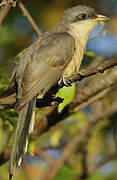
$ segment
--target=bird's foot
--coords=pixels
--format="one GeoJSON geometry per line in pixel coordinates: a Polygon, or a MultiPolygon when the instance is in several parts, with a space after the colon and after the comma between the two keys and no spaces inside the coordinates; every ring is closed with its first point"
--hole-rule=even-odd
{"type": "Polygon", "coordinates": [[[71,82],[68,76],[61,76],[63,77],[59,80],[58,85],[63,86],[69,87],[72,86],[72,80],[71,82]]]}

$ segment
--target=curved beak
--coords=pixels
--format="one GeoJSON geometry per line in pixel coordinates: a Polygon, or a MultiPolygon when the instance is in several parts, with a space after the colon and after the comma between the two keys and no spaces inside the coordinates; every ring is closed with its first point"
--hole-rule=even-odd
{"type": "Polygon", "coordinates": [[[109,21],[109,18],[103,15],[96,14],[96,17],[95,17],[91,20],[96,21],[109,21]]]}

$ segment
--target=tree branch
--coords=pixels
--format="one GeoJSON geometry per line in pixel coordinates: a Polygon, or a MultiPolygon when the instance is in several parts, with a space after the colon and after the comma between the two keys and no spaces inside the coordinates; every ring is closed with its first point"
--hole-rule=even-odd
{"type": "Polygon", "coordinates": [[[89,171],[89,175],[90,175],[95,172],[98,168],[100,168],[107,163],[111,161],[116,159],[117,157],[117,151],[114,152],[110,154],[98,163],[90,168],[89,171]]]}
{"type": "MultiPolygon", "coordinates": [[[[116,86],[117,78],[117,67],[115,66],[115,67],[110,70],[112,71],[110,71],[103,76],[103,77],[101,76],[94,79],[83,87],[83,88],[78,87],[80,88],[78,90],[75,99],[78,100],[74,102],[71,106],[71,110],[74,112],[75,112],[82,108],[82,107],[86,107],[89,103],[90,104],[98,99],[102,98],[105,95],[116,86]]],[[[110,59],[109,66],[112,67],[115,62],[115,65],[117,60],[116,58],[114,63],[114,58],[112,61],[110,59]],[[110,63],[110,62],[112,62],[111,66],[110,63]]],[[[97,72],[96,71],[96,69],[94,66],[93,71],[97,72]]],[[[104,64],[102,62],[101,66],[102,66],[106,64],[105,63],[104,61],[104,64]]],[[[97,68],[97,70],[99,66],[100,68],[100,64],[97,68]]],[[[104,66],[104,70],[105,68],[105,66],[104,66]]],[[[108,61],[107,64],[108,66],[108,61]]],[[[86,74],[88,75],[87,72],[86,74]]]]}
{"type": "Polygon", "coordinates": [[[108,108],[104,110],[102,114],[97,114],[97,116],[96,117],[92,116],[90,119],[89,123],[88,123],[86,128],[79,134],[72,139],[69,144],[67,144],[59,160],[58,160],[52,170],[51,168],[47,173],[43,179],[44,180],[49,179],[47,180],[51,180],[57,173],[65,161],[66,161],[73,149],[75,149],[77,145],[77,152],[81,147],[81,142],[83,145],[83,143],[91,133],[93,128],[94,128],[95,125],[104,119],[104,117],[108,117],[112,116],[112,114],[117,112],[117,101],[116,101],[108,108]]]}
{"type": "MultiPolygon", "coordinates": [[[[87,86],[83,88],[82,92],[78,91],[77,94],[78,95],[76,99],[77,99],[76,103],[73,103],[71,107],[72,110],[75,111],[77,110],[73,108],[82,108],[82,107],[81,104],[86,101],[91,97],[97,93],[98,93],[107,88],[107,90],[101,94],[102,95],[97,97],[98,100],[102,96],[103,97],[106,93],[106,91],[108,92],[110,87],[112,87],[117,81],[117,67],[113,68],[111,72],[110,72],[102,78],[100,79],[96,79],[96,78],[87,86]],[[81,107],[79,107],[80,105],[81,107]]],[[[77,74],[67,78],[68,80],[68,81],[72,82],[81,81],[81,80],[94,75],[98,73],[103,72],[108,69],[116,65],[117,65],[117,58],[113,58],[104,62],[99,65],[92,68],[88,68],[87,70],[82,70],[77,74]]],[[[37,108],[39,108],[49,106],[56,105],[62,102],[62,99],[58,99],[53,96],[53,94],[56,94],[57,90],[65,85],[63,84],[62,83],[59,87],[58,84],[54,87],[54,88],[50,90],[50,92],[41,99],[37,99],[37,108]]],[[[0,109],[8,109],[13,108],[16,100],[15,97],[10,97],[12,98],[4,99],[5,98],[0,99],[0,109]]],[[[95,100],[91,100],[91,102],[90,101],[86,104],[83,105],[83,108],[84,107],[94,101],[95,100]]]]}
{"type": "Polygon", "coordinates": [[[117,65],[117,57],[115,57],[115,58],[107,60],[102,63],[101,64],[91,68],[88,68],[86,71],[85,69],[81,70],[78,74],[73,75],[70,77],[68,77],[68,81],[72,82],[72,83],[77,81],[81,81],[81,80],[90,76],[95,75],[99,73],[102,73],[106,70],[116,65],[117,65]]]}
{"type": "MultiPolygon", "coordinates": [[[[76,100],[78,101],[76,101],[73,103],[71,105],[70,111],[73,113],[77,112],[81,109],[93,103],[98,100],[103,98],[111,91],[113,87],[109,88],[105,88],[104,90],[101,90],[101,92],[97,92],[99,93],[95,94],[92,92],[91,96],[88,96],[87,94],[87,97],[85,93],[83,96],[82,100],[81,102],[79,98],[78,100],[78,98],[79,97],[81,92],[80,91],[79,95],[77,91],[77,97],[78,95],[77,99],[76,100]]],[[[88,85],[87,89],[89,87],[88,85]]]]}
{"type": "Polygon", "coordinates": [[[20,8],[24,15],[28,20],[32,26],[34,30],[38,37],[41,35],[41,32],[39,28],[36,23],[35,23],[33,19],[24,5],[20,0],[18,3],[19,8],[20,8]]]}
{"type": "MultiPolygon", "coordinates": [[[[82,142],[86,141],[87,137],[90,136],[90,133],[92,129],[98,122],[102,121],[102,119],[106,117],[110,117],[114,114],[117,113],[117,100],[116,100],[112,102],[112,104],[108,105],[110,106],[101,110],[103,111],[94,115],[93,113],[90,117],[90,123],[92,123],[88,125],[86,129],[81,132],[81,134],[79,134],[75,137],[73,138],[71,142],[73,144],[68,144],[65,149],[65,151],[61,158],[64,156],[63,160],[62,158],[60,162],[59,164],[59,162],[55,165],[59,166],[56,170],[52,170],[53,173],[57,172],[62,165],[66,160],[72,150],[73,149],[77,146],[78,151],[79,150],[79,146],[80,142],[82,142]],[[78,146],[76,145],[78,144],[78,146]],[[66,153],[67,151],[67,155],[66,153]],[[65,157],[64,155],[65,153],[65,157]],[[57,165],[58,164],[60,165],[57,165]]],[[[57,111],[54,111],[54,113],[50,115],[50,117],[47,116],[47,122],[49,119],[49,123],[44,121],[43,122],[45,123],[44,127],[43,127],[39,125],[38,132],[37,136],[48,129],[53,125],[59,122],[70,115],[68,108],[65,108],[62,112],[61,114],[57,114],[56,115],[57,111]],[[52,119],[54,120],[54,119],[57,121],[53,122],[52,119]]],[[[87,172],[91,171],[92,173],[93,171],[94,170],[91,170],[95,168],[94,166],[93,168],[87,172]]],[[[2,162],[3,163],[2,159],[1,158],[0,163],[2,162]]],[[[35,130],[34,128],[34,132],[35,134],[35,130]]]]}
{"type": "Polygon", "coordinates": [[[65,146],[67,147],[64,148],[64,150],[59,160],[58,160],[53,168],[54,169],[50,169],[42,180],[47,180],[45,179],[51,180],[57,173],[63,164],[65,162],[72,151],[76,146],[77,144],[77,150],[80,146],[81,142],[83,142],[85,139],[88,134],[89,136],[89,134],[93,127],[99,120],[96,120],[93,122],[88,123],[87,127],[79,134],[73,138],[71,142],[65,146]]]}

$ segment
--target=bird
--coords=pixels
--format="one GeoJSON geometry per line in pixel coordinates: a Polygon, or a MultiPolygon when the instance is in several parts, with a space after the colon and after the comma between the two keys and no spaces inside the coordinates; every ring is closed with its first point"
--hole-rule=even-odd
{"type": "Polygon", "coordinates": [[[69,8],[65,11],[59,22],[53,27],[42,34],[37,41],[32,44],[22,52],[21,56],[17,58],[17,62],[12,75],[11,82],[2,99],[7,98],[15,94],[16,96],[16,101],[15,110],[19,111],[19,115],[15,130],[12,148],[11,149],[9,164],[9,180],[20,165],[27,151],[29,134],[33,131],[35,117],[36,99],[38,95],[44,96],[50,89],[62,80],[64,85],[68,86],[66,78],[73,74],[78,73],[83,57],[85,50],[87,41],[89,35],[96,25],[98,21],[106,21],[110,19],[106,16],[97,14],[93,8],[83,5],[77,5],[77,6],[69,8]]]}

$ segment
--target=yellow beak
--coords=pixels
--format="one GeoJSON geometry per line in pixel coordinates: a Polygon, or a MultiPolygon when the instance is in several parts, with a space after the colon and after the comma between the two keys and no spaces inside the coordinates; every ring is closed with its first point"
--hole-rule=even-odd
{"type": "Polygon", "coordinates": [[[109,18],[105,16],[97,14],[97,17],[96,17],[91,20],[96,21],[109,21],[109,18]]]}

